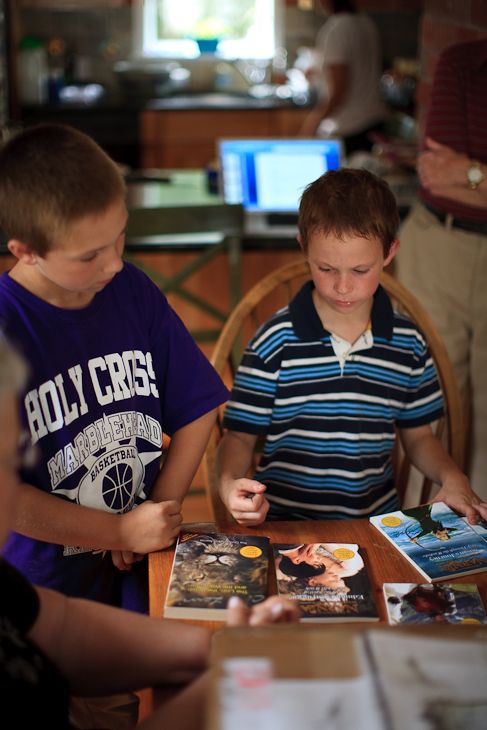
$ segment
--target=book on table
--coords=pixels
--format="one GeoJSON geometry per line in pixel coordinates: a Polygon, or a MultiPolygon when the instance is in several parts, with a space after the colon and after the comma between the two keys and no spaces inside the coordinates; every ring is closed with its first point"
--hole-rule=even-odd
{"type": "Polygon", "coordinates": [[[371,524],[376,527],[429,582],[443,581],[456,577],[487,571],[487,541],[477,534],[466,521],[443,503],[440,502],[370,517],[371,524]]]}
{"type": "Polygon", "coordinates": [[[383,593],[388,617],[389,625],[408,625],[440,623],[457,624],[487,624],[487,615],[476,584],[460,583],[456,584],[448,583],[425,584],[411,583],[383,583],[383,593]]]}
{"type": "Polygon", "coordinates": [[[225,620],[228,600],[232,596],[239,596],[248,608],[266,599],[269,546],[269,538],[265,536],[215,533],[201,533],[182,531],[177,542],[167,595],[164,616],[170,618],[213,620],[225,620]]]}
{"type": "Polygon", "coordinates": [[[274,544],[274,557],[278,590],[279,595],[298,601],[301,612],[301,621],[310,622],[377,621],[379,616],[360,548],[357,544],[343,543],[310,543],[301,545],[293,544],[274,544]]]}

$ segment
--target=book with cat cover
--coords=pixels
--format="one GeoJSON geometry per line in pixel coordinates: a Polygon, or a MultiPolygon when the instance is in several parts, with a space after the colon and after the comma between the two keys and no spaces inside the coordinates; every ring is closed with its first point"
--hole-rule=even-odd
{"type": "Polygon", "coordinates": [[[171,618],[213,620],[225,620],[227,602],[231,596],[238,596],[249,608],[265,599],[267,588],[269,545],[269,538],[264,536],[214,533],[199,533],[182,531],[177,543],[165,606],[164,617],[171,618]]]}
{"type": "Polygon", "coordinates": [[[443,581],[456,577],[487,571],[487,542],[473,530],[471,526],[443,503],[437,503],[370,517],[370,521],[429,582],[443,581]]]}
{"type": "Polygon", "coordinates": [[[458,583],[427,584],[407,583],[383,583],[383,592],[389,623],[391,625],[427,624],[432,623],[467,624],[487,624],[487,615],[476,584],[458,583]]]}
{"type": "Polygon", "coordinates": [[[367,573],[358,544],[340,543],[310,543],[301,545],[281,544],[274,544],[274,557],[279,595],[298,601],[301,612],[301,622],[320,622],[379,621],[379,616],[367,573]]]}

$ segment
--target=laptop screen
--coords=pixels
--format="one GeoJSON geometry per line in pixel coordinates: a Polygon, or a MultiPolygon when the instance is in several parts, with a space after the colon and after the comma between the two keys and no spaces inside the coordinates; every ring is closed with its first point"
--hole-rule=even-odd
{"type": "Polygon", "coordinates": [[[340,140],[300,139],[296,138],[288,139],[284,138],[262,139],[223,139],[218,141],[218,148],[221,170],[221,189],[224,202],[228,204],[242,204],[246,212],[282,213],[298,213],[300,196],[307,185],[331,169],[338,169],[342,163],[342,146],[340,140]]]}

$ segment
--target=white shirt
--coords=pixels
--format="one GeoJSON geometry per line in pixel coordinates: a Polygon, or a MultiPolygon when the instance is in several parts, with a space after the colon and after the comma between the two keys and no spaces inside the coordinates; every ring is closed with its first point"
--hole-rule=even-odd
{"type": "Polygon", "coordinates": [[[377,28],[371,19],[365,14],[338,13],[332,15],[318,33],[316,43],[317,48],[323,60],[323,69],[330,65],[347,65],[349,70],[349,89],[343,103],[328,117],[323,120],[318,129],[319,136],[339,135],[346,137],[362,131],[386,119],[386,110],[380,94],[380,80],[382,68],[380,42],[377,28]]]}

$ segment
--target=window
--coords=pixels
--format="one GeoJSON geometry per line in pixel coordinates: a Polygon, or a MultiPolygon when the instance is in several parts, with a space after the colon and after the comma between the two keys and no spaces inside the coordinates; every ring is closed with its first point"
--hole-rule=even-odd
{"type": "Polygon", "coordinates": [[[276,40],[280,0],[133,0],[134,9],[135,47],[136,55],[148,57],[197,58],[204,49],[197,41],[207,41],[211,50],[215,51],[218,57],[230,59],[243,58],[257,59],[273,57],[276,46],[280,45],[276,40]]]}

